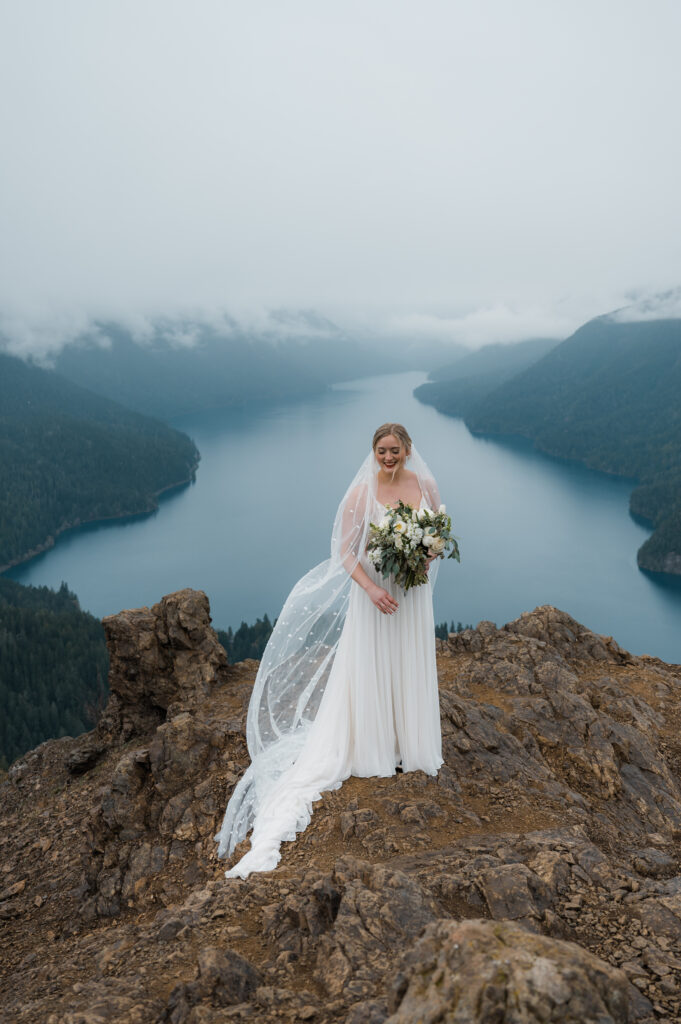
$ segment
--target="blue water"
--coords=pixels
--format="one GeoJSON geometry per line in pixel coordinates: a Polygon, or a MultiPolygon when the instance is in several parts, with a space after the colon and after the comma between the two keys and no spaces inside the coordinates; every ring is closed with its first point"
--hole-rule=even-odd
{"type": "Polygon", "coordinates": [[[163,499],[158,512],[148,517],[81,528],[61,537],[53,549],[7,574],[21,582],[56,587],[64,580],[79,596],[82,606],[99,616],[157,601],[163,594],[188,586],[208,592],[215,626],[225,628],[267,613],[275,617],[290,587],[305,570],[327,556],[331,526],[337,503],[367,450],[375,427],[388,419],[404,422],[435,473],[461,543],[462,563],[442,563],[435,594],[435,618],[475,623],[483,618],[503,623],[540,604],[550,603],[568,612],[590,628],[612,636],[627,649],[681,663],[681,587],[664,585],[638,571],[635,552],[649,533],[627,513],[631,483],[540,455],[526,443],[473,438],[461,420],[449,418],[414,400],[412,391],[424,375],[409,373],[364,380],[339,387],[318,398],[267,409],[209,412],[174,422],[197,442],[202,458],[195,483],[163,499]]]}

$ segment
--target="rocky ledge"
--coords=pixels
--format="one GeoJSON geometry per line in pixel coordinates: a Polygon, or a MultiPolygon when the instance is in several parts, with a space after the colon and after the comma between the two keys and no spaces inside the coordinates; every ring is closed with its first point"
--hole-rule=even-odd
{"type": "Polygon", "coordinates": [[[151,608],[123,612],[104,621],[111,655],[110,700],[96,729],[82,737],[48,741],[13,764],[0,788],[0,922],[2,950],[0,1021],[16,1024],[119,1024],[289,1021],[364,1024],[572,1022],[576,1024],[681,1020],[681,738],[681,667],[631,655],[551,606],[538,608],[501,629],[488,622],[437,643],[445,765],[436,779],[417,773],[386,779],[352,779],[318,803],[310,828],[285,850],[276,872],[228,883],[212,842],[230,793],[248,763],[243,728],[256,662],[229,665],[213,631],[205,594],[185,589],[151,608]]]}

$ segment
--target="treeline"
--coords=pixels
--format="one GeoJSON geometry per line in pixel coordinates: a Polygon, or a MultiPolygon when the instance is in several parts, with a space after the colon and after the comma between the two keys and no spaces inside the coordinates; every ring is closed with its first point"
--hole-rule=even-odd
{"type": "Polygon", "coordinates": [[[461,620],[456,623],[452,620],[449,624],[445,621],[435,625],[435,636],[442,640],[446,640],[450,633],[460,633],[467,629],[471,629],[474,627],[470,624],[462,624],[461,620]]]}
{"type": "Polygon", "coordinates": [[[230,627],[226,630],[217,630],[218,639],[226,651],[230,664],[248,659],[260,659],[276,622],[272,623],[266,613],[262,618],[258,618],[254,625],[248,625],[244,620],[235,631],[230,627]]]}
{"type": "MultiPolygon", "coordinates": [[[[634,478],[641,484],[631,495],[631,513],[650,522],[656,530],[638,552],[639,567],[660,572],[681,572],[681,346],[681,320],[623,322],[619,317],[605,316],[591,321],[524,371],[479,398],[465,409],[464,418],[471,431],[487,434],[519,435],[533,440],[538,449],[560,457],[578,460],[595,469],[634,478]]],[[[451,382],[454,402],[461,382],[451,382]]],[[[442,411],[455,411],[435,402],[442,411]]],[[[447,389],[446,380],[437,386],[447,389]]]]}
{"type": "Polygon", "coordinates": [[[57,592],[45,587],[26,587],[7,579],[0,578],[0,769],[5,769],[15,759],[47,739],[68,735],[75,736],[92,728],[107,696],[108,656],[101,621],[80,609],[77,598],[64,583],[57,592]]]}
{"type": "Polygon", "coordinates": [[[55,374],[0,353],[0,559],[0,568],[15,563],[52,540],[63,528],[80,523],[132,513],[147,512],[156,507],[156,495],[169,486],[190,480],[198,462],[198,450],[188,437],[159,422],[126,409],[81,388],[55,374]]]}
{"type": "MultiPolygon", "coordinates": [[[[272,623],[266,613],[262,618],[257,619],[255,624],[249,626],[244,620],[235,632],[230,627],[227,631],[217,630],[218,638],[225,649],[231,664],[248,658],[260,660],[276,622],[272,623]]],[[[474,628],[470,624],[463,624],[460,620],[456,623],[452,620],[449,624],[445,621],[436,625],[435,632],[436,637],[447,640],[448,634],[474,628]]]]}

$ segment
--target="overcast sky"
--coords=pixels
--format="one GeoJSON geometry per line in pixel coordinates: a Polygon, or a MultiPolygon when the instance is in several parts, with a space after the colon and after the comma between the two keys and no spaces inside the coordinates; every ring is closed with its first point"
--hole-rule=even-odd
{"type": "Polygon", "coordinates": [[[582,321],[639,295],[681,284],[680,0],[221,0],[0,0],[0,310],[10,324],[47,318],[54,327],[74,317],[224,308],[242,316],[275,307],[313,307],[339,320],[379,323],[402,333],[431,333],[477,343],[545,333],[566,334],[582,321]]]}

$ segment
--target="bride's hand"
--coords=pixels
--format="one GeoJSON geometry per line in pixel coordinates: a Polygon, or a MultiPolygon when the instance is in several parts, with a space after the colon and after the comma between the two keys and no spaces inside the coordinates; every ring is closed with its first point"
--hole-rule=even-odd
{"type": "Polygon", "coordinates": [[[398,602],[385,589],[375,585],[368,592],[370,598],[375,606],[384,614],[392,614],[398,609],[398,602]]]}

